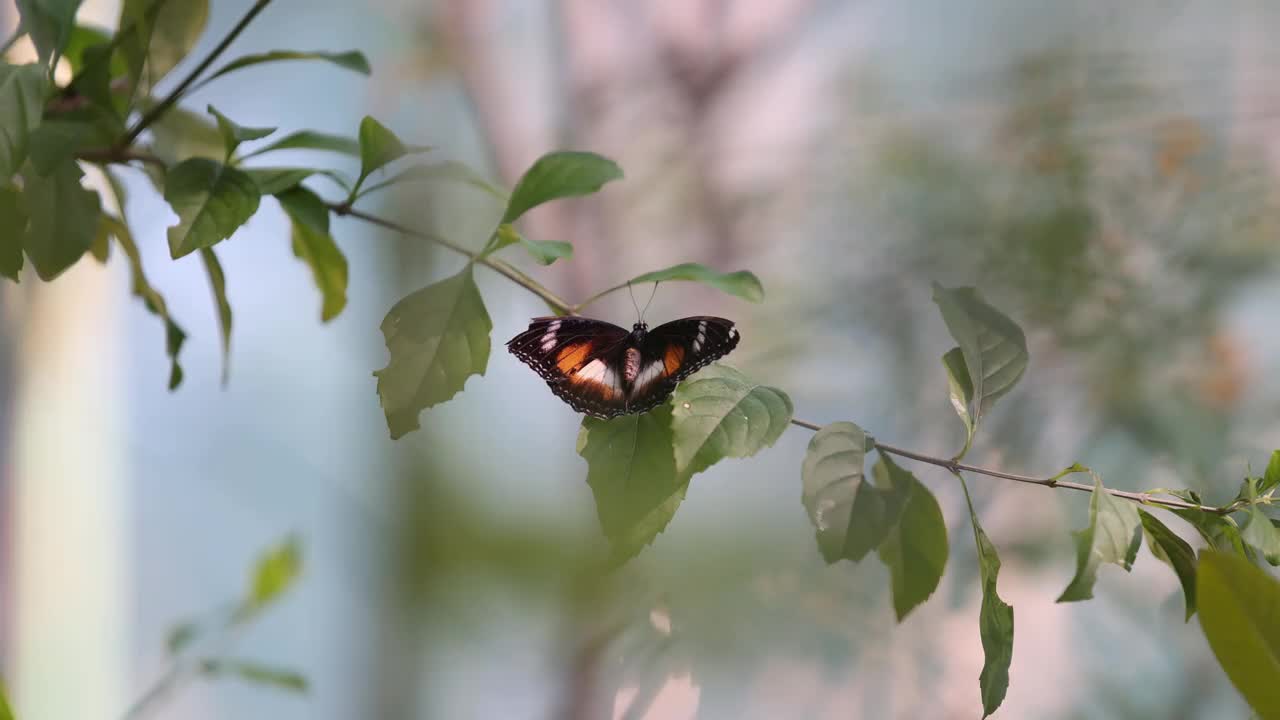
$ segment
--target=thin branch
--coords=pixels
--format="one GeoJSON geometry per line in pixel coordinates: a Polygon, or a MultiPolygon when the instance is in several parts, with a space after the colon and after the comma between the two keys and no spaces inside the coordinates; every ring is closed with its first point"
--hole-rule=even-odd
{"type": "Polygon", "coordinates": [[[205,70],[209,68],[255,18],[272,0],[258,0],[254,4],[212,51],[181,81],[179,85],[160,102],[143,115],[141,119],[127,133],[118,144],[122,147],[130,146],[143,131],[157,120],[176,103],[205,70]]]}
{"type": "Polygon", "coordinates": [[[127,148],[101,148],[83,150],[77,153],[76,158],[89,162],[109,164],[110,163],[122,164],[134,161],[153,164],[163,169],[167,167],[166,163],[160,157],[144,151],[134,150],[127,148]]]}
{"type": "Polygon", "coordinates": [[[348,203],[328,203],[329,209],[340,216],[349,216],[405,235],[422,239],[432,242],[469,258],[474,262],[490,268],[536,295],[558,313],[569,315],[576,314],[574,306],[564,300],[523,272],[503,260],[478,253],[456,244],[449,240],[440,236],[411,228],[395,222],[352,208],[348,203]]]}
{"type": "MultiPolygon", "coordinates": [[[[877,442],[874,446],[878,451],[945,468],[955,475],[962,471],[1024,483],[1053,488],[1063,488],[1086,492],[1094,492],[1094,485],[1017,474],[970,465],[953,460],[930,456],[877,442]]],[[[1226,515],[1241,508],[1236,502],[1225,506],[1208,506],[1171,498],[1158,497],[1146,492],[1135,492],[1103,487],[1108,494],[1145,505],[1152,505],[1173,509],[1186,509],[1221,515],[1226,515]]],[[[793,418],[791,424],[815,431],[821,430],[821,425],[793,418]]]]}

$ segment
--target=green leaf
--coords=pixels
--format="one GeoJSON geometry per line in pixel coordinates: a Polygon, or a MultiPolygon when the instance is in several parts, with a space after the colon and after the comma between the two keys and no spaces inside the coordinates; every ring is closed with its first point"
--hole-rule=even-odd
{"type": "Polygon", "coordinates": [[[35,64],[17,66],[0,63],[0,183],[5,182],[16,173],[27,157],[29,135],[40,125],[47,85],[45,68],[35,64]]]}
{"type": "Polygon", "coordinates": [[[21,20],[21,25],[29,34],[42,64],[50,64],[51,60],[56,61],[69,41],[72,31],[75,26],[75,17],[82,0],[16,0],[16,4],[21,20]]]}
{"type": "Polygon", "coordinates": [[[232,311],[227,295],[225,274],[220,262],[211,248],[205,247],[200,249],[200,257],[207,274],[215,303],[219,325],[222,351],[222,384],[226,384],[229,378],[230,346],[232,327],[232,311]]]}
{"type": "Polygon", "coordinates": [[[1189,620],[1196,610],[1196,560],[1194,550],[1180,537],[1174,533],[1157,518],[1143,510],[1138,509],[1149,549],[1154,556],[1171,567],[1177,576],[1183,588],[1185,603],[1185,619],[1189,620]]]}
{"type": "Polygon", "coordinates": [[[171,369],[168,385],[169,390],[177,389],[183,378],[183,371],[178,360],[179,352],[186,339],[186,333],[170,316],[165,299],[162,294],[151,285],[144,271],[139,250],[127,225],[120,219],[104,214],[101,220],[108,226],[128,258],[132,276],[132,294],[141,299],[147,310],[161,319],[165,325],[166,352],[171,362],[171,369]]]}
{"type": "Polygon", "coordinates": [[[1244,543],[1239,529],[1231,518],[1212,513],[1191,509],[1171,509],[1170,511],[1182,518],[1194,527],[1211,547],[1221,552],[1234,553],[1242,557],[1251,557],[1251,552],[1244,543]]]}
{"type": "Polygon", "coordinates": [[[684,497],[690,476],[677,470],[673,453],[672,414],[670,405],[662,405],[647,413],[625,415],[605,420],[584,416],[577,442],[577,451],[588,463],[587,481],[592,491],[601,527],[612,548],[614,562],[621,562],[633,557],[665,529],[684,497]]]}
{"type": "Polygon", "coordinates": [[[82,151],[93,146],[99,139],[99,130],[91,123],[80,121],[50,120],[43,123],[30,134],[28,140],[28,147],[31,164],[39,174],[48,176],[59,167],[72,160],[82,151]]]}
{"type": "Polygon", "coordinates": [[[996,549],[982,529],[963,478],[957,475],[960,480],[970,514],[977,550],[983,594],[979,620],[981,640],[984,652],[984,665],[979,677],[980,689],[984,711],[984,718],[995,712],[1003,702],[1009,685],[1009,670],[1012,659],[1014,635],[1014,609],[998,596],[998,577],[1001,565],[996,549]]]}
{"type": "Polygon", "coordinates": [[[392,437],[396,439],[419,427],[418,416],[422,410],[448,400],[462,390],[469,375],[484,375],[489,354],[492,324],[477,287],[469,264],[458,274],[408,295],[391,308],[380,326],[391,356],[388,366],[374,373],[378,380],[378,391],[392,437]]]}
{"type": "Polygon", "coordinates": [[[14,714],[8,699],[7,692],[2,679],[0,679],[0,720],[14,720],[14,714]]]}
{"type": "Polygon", "coordinates": [[[168,235],[171,257],[176,259],[202,248],[210,247],[228,238],[257,211],[260,200],[258,188],[253,179],[238,169],[204,158],[192,158],[179,164],[168,172],[164,196],[179,217],[179,222],[169,228],[168,235]]]}
{"type": "Polygon", "coordinates": [[[225,150],[225,159],[230,160],[236,150],[241,143],[261,139],[275,132],[276,128],[258,128],[241,126],[232,121],[210,104],[206,110],[215,117],[219,131],[222,137],[225,150]]]}
{"type": "Polygon", "coordinates": [[[1223,670],[1258,715],[1263,718],[1280,718],[1280,583],[1246,560],[1233,555],[1206,550],[1201,552],[1197,588],[1200,623],[1207,640],[1223,670]]]}
{"type": "Polygon", "coordinates": [[[201,86],[233,71],[260,64],[286,61],[309,60],[321,60],[367,76],[372,72],[365,55],[358,51],[339,52],[274,50],[269,52],[246,55],[229,62],[200,83],[201,86]]]}
{"type": "Polygon", "coordinates": [[[192,643],[198,636],[200,628],[197,623],[190,621],[185,621],[174,626],[167,632],[165,645],[167,653],[171,656],[178,655],[192,643]]]}
{"type": "Polygon", "coordinates": [[[702,472],[723,458],[740,458],[749,457],[774,444],[786,429],[792,416],[793,406],[789,396],[779,389],[759,384],[732,367],[714,363],[677,387],[672,399],[673,413],[672,430],[676,463],[681,472],[690,475],[702,472]]]}
{"type": "Polygon", "coordinates": [[[350,181],[335,171],[323,169],[292,167],[270,167],[266,168],[240,168],[254,180],[263,196],[279,194],[299,186],[301,182],[314,175],[321,175],[330,179],[345,191],[350,191],[350,181]]]}
{"type": "Polygon", "coordinates": [[[86,98],[95,106],[102,109],[108,115],[114,117],[115,123],[119,123],[124,114],[124,97],[118,101],[113,95],[111,84],[113,79],[111,73],[112,61],[114,48],[109,42],[85,48],[82,53],[85,65],[83,70],[73,78],[69,86],[70,93],[86,98]]]}
{"type": "Polygon", "coordinates": [[[507,193],[490,183],[465,164],[454,161],[447,161],[442,163],[414,165],[404,169],[387,179],[363,189],[358,195],[362,197],[396,184],[430,181],[450,181],[464,183],[488,193],[498,200],[505,203],[508,198],[507,193]]]}
{"type": "Polygon", "coordinates": [[[1099,478],[1095,476],[1095,484],[1090,503],[1090,522],[1084,530],[1073,532],[1077,547],[1077,569],[1074,577],[1056,602],[1066,602],[1090,599],[1100,563],[1116,563],[1128,571],[1131,567],[1142,539],[1142,523],[1135,505],[1107,493],[1099,478]]]}
{"type": "MultiPolygon", "coordinates": [[[[90,47],[110,44],[112,39],[112,32],[98,27],[82,25],[76,25],[71,31],[68,42],[64,50],[64,56],[70,67],[73,77],[79,75],[85,67],[88,60],[85,56],[85,51],[90,47]]],[[[113,77],[121,76],[127,73],[127,68],[123,59],[118,53],[114,53],[107,59],[108,63],[108,76],[113,77]]],[[[94,58],[95,62],[103,58],[94,58]]]]}
{"type": "Polygon", "coordinates": [[[20,277],[20,272],[23,266],[23,245],[28,220],[21,193],[15,187],[0,185],[0,275],[16,282],[20,277]]]}
{"type": "MultiPolygon", "coordinates": [[[[225,146],[222,133],[216,125],[208,120],[206,116],[191,112],[179,107],[172,107],[149,127],[154,141],[152,151],[170,167],[193,157],[207,158],[220,161],[224,158],[225,146]]],[[[145,101],[141,104],[144,110],[149,109],[149,103],[145,101]]]]}
{"type": "Polygon", "coordinates": [[[273,151],[294,149],[330,151],[357,157],[361,156],[361,147],[359,142],[350,138],[308,130],[295,132],[243,156],[246,159],[273,151]]]}
{"type": "Polygon", "coordinates": [[[552,264],[557,260],[570,258],[573,253],[573,245],[567,242],[556,241],[530,240],[521,236],[520,243],[534,260],[545,267],[552,264]]]}
{"type": "Polygon", "coordinates": [[[764,290],[758,278],[751,272],[744,270],[727,273],[720,273],[697,263],[684,263],[667,268],[639,275],[631,280],[629,284],[639,284],[651,282],[688,281],[698,282],[729,294],[757,303],[762,302],[764,298],[764,290]]]}
{"type": "Polygon", "coordinates": [[[950,332],[959,345],[969,374],[973,400],[971,414],[973,428],[977,427],[983,417],[998,399],[1014,387],[1026,369],[1029,358],[1024,333],[1013,321],[985,302],[978,290],[971,287],[947,289],[934,282],[934,299],[950,332]]]}
{"type": "Polygon", "coordinates": [[[78,261],[90,247],[97,233],[100,211],[100,200],[97,193],[84,188],[80,181],[83,174],[76,162],[67,160],[46,177],[32,172],[25,178],[26,184],[23,193],[29,224],[24,245],[26,254],[42,280],[52,280],[78,261]]]}
{"type": "Polygon", "coordinates": [[[309,266],[322,297],[321,321],[327,322],[337,316],[347,304],[348,262],[329,232],[329,209],[319,197],[305,188],[298,186],[276,196],[292,222],[292,243],[294,254],[309,266]]]}
{"type": "Polygon", "coordinates": [[[356,184],[357,190],[371,173],[408,154],[430,151],[430,147],[405,145],[394,133],[370,116],[366,116],[361,123],[359,131],[359,139],[361,163],[361,173],[356,184]]]}
{"type": "MultiPolygon", "coordinates": [[[[879,558],[891,572],[893,602],[898,622],[902,622],[911,610],[929,598],[937,588],[944,571],[949,552],[946,525],[940,508],[933,494],[911,474],[898,466],[885,453],[880,453],[880,459],[874,470],[877,478],[885,478],[877,485],[893,487],[898,495],[906,495],[906,500],[897,520],[878,549],[879,558]]],[[[859,522],[855,512],[850,524],[859,522]]]]}
{"type": "Polygon", "coordinates": [[[555,199],[587,195],[598,191],[605,183],[623,178],[622,170],[611,160],[595,153],[562,151],[549,153],[538,159],[523,175],[512,192],[501,223],[512,223],[532,208],[555,199]]]}
{"type": "Polygon", "coordinates": [[[209,10],[208,0],[124,0],[118,25],[122,30],[119,40],[120,52],[127,68],[128,94],[133,96],[137,88],[142,87],[147,93],[190,53],[207,25],[209,10]]]}
{"type": "Polygon", "coordinates": [[[820,552],[829,564],[846,557],[856,562],[881,543],[899,518],[909,491],[906,486],[879,488],[864,480],[864,455],[871,442],[863,430],[852,422],[838,422],[822,427],[810,441],[802,466],[802,502],[815,528],[820,552]]]}
{"type": "Polygon", "coordinates": [[[1280,486],[1280,450],[1275,450],[1272,454],[1262,480],[1258,487],[1257,491],[1259,495],[1265,495],[1272,490],[1280,486]]]}
{"type": "Polygon", "coordinates": [[[257,612],[267,607],[279,599],[295,582],[301,573],[303,562],[301,546],[297,538],[292,536],[265,551],[257,560],[252,571],[248,593],[244,603],[245,610],[249,612],[257,612]]]}
{"type": "Polygon", "coordinates": [[[1257,549],[1271,565],[1280,565],[1280,530],[1275,527],[1257,504],[1251,504],[1247,511],[1247,521],[1240,533],[1243,542],[1257,549]]]}
{"type": "Polygon", "coordinates": [[[961,458],[966,454],[972,442],[975,430],[974,422],[969,410],[973,400],[973,387],[961,348],[955,346],[941,358],[947,375],[950,398],[953,407],[966,427],[966,438],[964,446],[956,457],[961,458]]]}
{"type": "Polygon", "coordinates": [[[274,667],[251,661],[235,659],[204,659],[199,666],[202,673],[211,676],[232,676],[254,684],[267,686],[292,692],[305,693],[309,687],[306,678],[298,672],[274,667]]]}

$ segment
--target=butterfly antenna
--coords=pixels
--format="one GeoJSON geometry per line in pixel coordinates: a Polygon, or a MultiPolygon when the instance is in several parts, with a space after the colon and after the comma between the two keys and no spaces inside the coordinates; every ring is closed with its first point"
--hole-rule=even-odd
{"type": "Polygon", "coordinates": [[[659,283],[655,281],[653,290],[649,299],[644,307],[640,312],[641,321],[643,321],[644,313],[645,313],[655,297],[657,288],[659,283]]]}
{"type": "Polygon", "coordinates": [[[627,284],[628,291],[637,314],[638,319],[637,322],[641,322],[643,314],[638,305],[635,298],[633,289],[632,285],[629,281],[627,284]]]}

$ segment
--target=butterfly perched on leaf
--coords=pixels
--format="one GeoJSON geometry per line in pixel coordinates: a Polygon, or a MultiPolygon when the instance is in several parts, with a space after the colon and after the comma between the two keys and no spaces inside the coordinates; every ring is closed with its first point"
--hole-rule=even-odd
{"type": "Polygon", "coordinates": [[[649,411],[667,399],[680,381],[734,349],[740,340],[740,335],[731,321],[719,317],[697,316],[674,320],[651,329],[643,322],[636,323],[630,331],[608,322],[582,317],[535,317],[526,330],[506,343],[510,352],[534,369],[547,383],[553,392],[577,411],[599,418],[649,411]]]}

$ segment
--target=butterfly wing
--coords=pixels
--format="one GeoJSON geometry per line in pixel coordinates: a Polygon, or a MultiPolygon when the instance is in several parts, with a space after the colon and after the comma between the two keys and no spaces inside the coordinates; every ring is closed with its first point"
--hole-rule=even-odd
{"type": "Polygon", "coordinates": [[[589,318],[573,317],[540,317],[531,321],[528,329],[507,342],[509,351],[536,371],[547,383],[553,392],[577,411],[598,417],[610,417],[626,412],[626,396],[618,370],[625,354],[629,332],[613,324],[589,318]]]}
{"type": "Polygon", "coordinates": [[[643,412],[663,402],[674,390],[678,383],[706,365],[726,355],[736,347],[741,337],[731,320],[711,316],[694,316],[665,323],[648,332],[640,349],[643,361],[629,395],[627,412],[643,412]]]}

